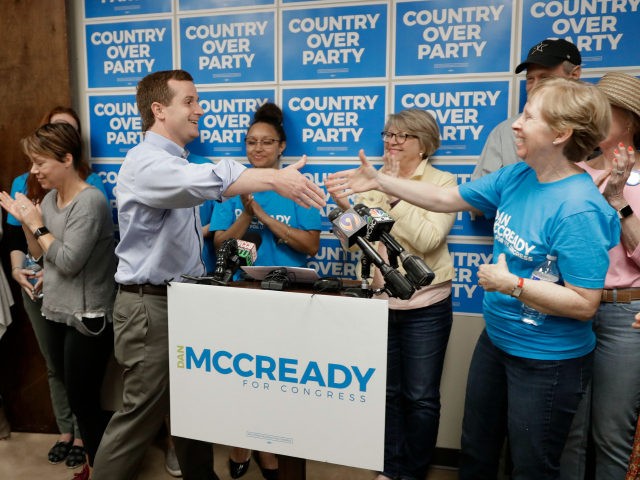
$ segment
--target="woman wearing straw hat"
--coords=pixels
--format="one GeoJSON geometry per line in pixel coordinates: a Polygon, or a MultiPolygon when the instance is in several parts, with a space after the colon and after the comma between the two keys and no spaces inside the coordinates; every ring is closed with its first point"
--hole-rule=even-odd
{"type": "MultiPolygon", "coordinates": [[[[599,144],[601,154],[589,161],[579,163],[593,178],[606,200],[618,213],[622,226],[620,243],[610,251],[610,262],[600,305],[593,322],[593,327],[597,340],[594,358],[591,404],[587,395],[576,418],[574,433],[586,443],[590,413],[595,453],[596,479],[625,479],[636,427],[640,395],[640,331],[632,328],[635,313],[640,312],[640,211],[640,155],[634,148],[640,147],[640,79],[621,72],[611,72],[603,76],[596,85],[610,101],[612,113],[611,129],[606,139],[599,144]],[[581,413],[584,421],[577,422],[581,413]]],[[[584,478],[584,449],[581,457],[575,457],[569,468],[576,468],[577,476],[569,475],[562,478],[584,478]]]]}

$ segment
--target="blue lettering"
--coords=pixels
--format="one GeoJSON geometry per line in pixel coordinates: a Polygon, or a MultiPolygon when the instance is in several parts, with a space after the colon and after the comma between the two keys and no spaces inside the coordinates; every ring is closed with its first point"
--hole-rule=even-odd
{"type": "Polygon", "coordinates": [[[250,363],[254,357],[246,353],[242,353],[235,356],[233,363],[234,369],[237,374],[243,377],[249,377],[253,375],[253,371],[249,369],[250,370],[242,370],[240,364],[241,360],[248,360],[250,363]]]}
{"type": "Polygon", "coordinates": [[[329,388],[345,388],[351,384],[352,379],[352,375],[349,369],[343,365],[331,363],[328,366],[328,384],[329,388]],[[337,373],[342,371],[343,377],[343,381],[339,382],[337,379],[337,373]]]}
{"type": "MultiPolygon", "coordinates": [[[[232,373],[232,369],[229,367],[224,368],[221,366],[219,361],[221,357],[224,357],[230,359],[234,356],[230,352],[226,351],[217,351],[213,357],[213,361],[214,369],[218,372],[222,374],[228,374],[232,373]]],[[[209,352],[208,348],[206,352],[209,352]]]]}
{"type": "Polygon", "coordinates": [[[297,379],[295,377],[296,371],[296,367],[290,367],[287,365],[293,365],[297,367],[298,361],[294,359],[280,358],[279,361],[279,380],[284,382],[297,383],[297,379]],[[289,373],[293,377],[288,377],[289,373]]]}
{"type": "Polygon", "coordinates": [[[266,376],[271,380],[275,380],[274,372],[276,368],[276,364],[274,359],[270,357],[258,355],[256,357],[256,378],[262,378],[266,376]]]}
{"type": "Polygon", "coordinates": [[[205,368],[207,372],[210,372],[211,368],[210,360],[211,354],[209,349],[204,349],[201,354],[200,358],[198,358],[191,347],[186,347],[186,368],[191,369],[192,360],[195,365],[195,368],[202,368],[202,365],[205,364],[205,368]]]}
{"type": "Polygon", "coordinates": [[[369,368],[363,377],[362,373],[361,375],[360,369],[356,366],[351,366],[352,369],[358,382],[359,386],[359,390],[362,392],[366,392],[367,384],[375,372],[375,368],[369,368]]]}
{"type": "Polygon", "coordinates": [[[323,378],[318,365],[316,361],[311,361],[307,366],[300,380],[300,384],[305,384],[311,381],[315,381],[320,386],[327,386],[323,378]]]}

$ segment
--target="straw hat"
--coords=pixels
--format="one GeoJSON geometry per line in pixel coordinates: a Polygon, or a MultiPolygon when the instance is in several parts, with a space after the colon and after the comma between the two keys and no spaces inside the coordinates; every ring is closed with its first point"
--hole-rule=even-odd
{"type": "Polygon", "coordinates": [[[598,81],[597,86],[606,96],[611,104],[630,111],[640,118],[640,79],[630,75],[620,72],[609,72],[598,81]]]}

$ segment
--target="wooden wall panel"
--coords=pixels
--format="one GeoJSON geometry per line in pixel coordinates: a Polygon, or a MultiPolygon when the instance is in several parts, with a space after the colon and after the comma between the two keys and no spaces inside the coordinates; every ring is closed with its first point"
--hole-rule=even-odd
{"type": "MultiPolygon", "coordinates": [[[[43,114],[55,105],[70,105],[71,96],[68,35],[67,30],[67,6],[65,0],[0,0],[0,188],[8,190],[14,177],[28,170],[28,165],[19,148],[19,139],[31,132],[38,124],[43,114]]],[[[45,368],[28,319],[22,308],[20,295],[15,282],[11,281],[16,303],[14,310],[13,323],[0,341],[0,393],[4,398],[5,408],[14,431],[55,432],[56,428],[51,409],[45,368]]],[[[2,248],[2,263],[9,279],[9,262],[7,248],[2,248]]]]}

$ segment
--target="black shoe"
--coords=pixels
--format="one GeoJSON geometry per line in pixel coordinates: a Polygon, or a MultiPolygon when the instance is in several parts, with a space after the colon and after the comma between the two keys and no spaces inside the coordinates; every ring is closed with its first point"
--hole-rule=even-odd
{"type": "Polygon", "coordinates": [[[249,468],[251,457],[247,461],[243,462],[236,462],[229,458],[228,460],[230,476],[234,479],[237,479],[245,475],[249,468]]]}
{"type": "Polygon", "coordinates": [[[259,457],[259,451],[254,451],[253,453],[256,463],[260,469],[262,475],[265,480],[278,480],[279,468],[273,469],[268,469],[263,467],[260,462],[259,457]]]}
{"type": "Polygon", "coordinates": [[[48,459],[49,463],[53,464],[57,464],[65,460],[68,456],[72,446],[73,441],[65,442],[57,441],[52,448],[48,451],[48,459]]]}
{"type": "Polygon", "coordinates": [[[72,469],[76,468],[85,464],[86,460],[86,454],[83,446],[73,445],[70,449],[65,463],[68,469],[72,469]]]}

